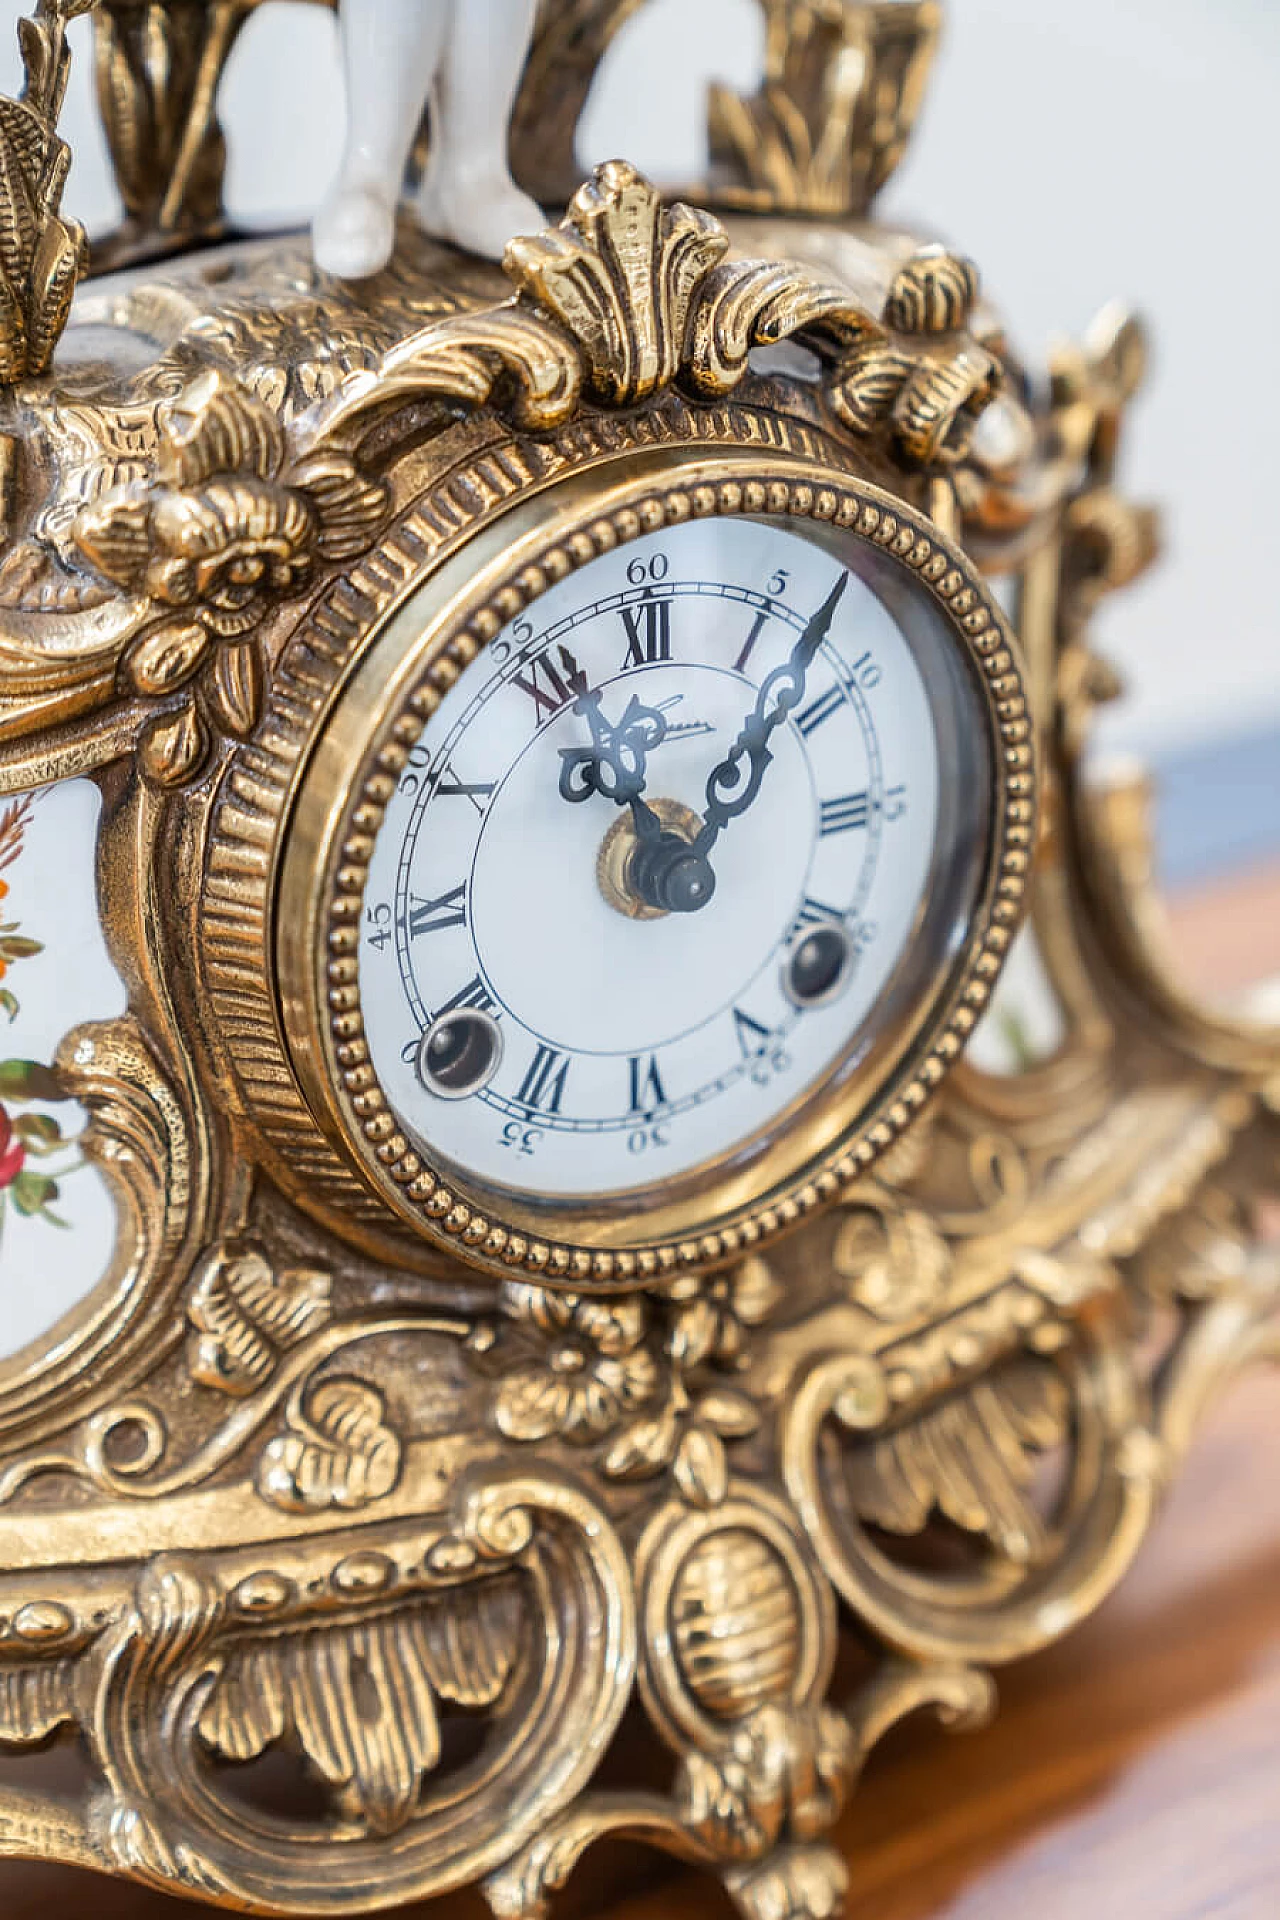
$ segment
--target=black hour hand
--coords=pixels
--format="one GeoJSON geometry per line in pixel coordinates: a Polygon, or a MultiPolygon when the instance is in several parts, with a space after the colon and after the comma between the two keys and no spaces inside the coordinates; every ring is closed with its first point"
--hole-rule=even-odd
{"type": "Polygon", "coordinates": [[[621,806],[639,802],[647,781],[647,756],[663,741],[669,728],[665,714],[632,698],[617,726],[611,726],[601,711],[601,694],[598,689],[581,693],[573,710],[587,720],[592,734],[592,746],[561,749],[560,794],[565,800],[579,804],[597,794],[621,806]]]}

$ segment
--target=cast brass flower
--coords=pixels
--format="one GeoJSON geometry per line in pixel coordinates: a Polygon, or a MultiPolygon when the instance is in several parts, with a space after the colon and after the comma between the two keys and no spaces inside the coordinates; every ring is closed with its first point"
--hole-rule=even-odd
{"type": "Polygon", "coordinates": [[[499,1387],[493,1413],[499,1429],[512,1440],[531,1441],[557,1436],[578,1444],[588,1444],[613,1432],[626,1417],[652,1400],[660,1384],[659,1363],[644,1344],[645,1328],[644,1305],[634,1297],[608,1302],[554,1294],[535,1287],[512,1287],[508,1303],[518,1318],[543,1337],[529,1363],[510,1372],[499,1387]]]}
{"type": "Polygon", "coordinates": [[[161,617],[145,628],[123,663],[122,674],[131,690],[155,700],[188,690],[182,704],[151,723],[143,747],[148,772],[162,784],[176,784],[196,773],[209,750],[208,726],[241,739],[251,732],[261,712],[262,668],[256,641],[245,640],[273,603],[302,593],[326,563],[349,559],[366,548],[387,508],[386,488],[363,477],[350,457],[333,452],[291,463],[284,429],[268,408],[217,373],[208,372],[161,409],[160,440],[153,479],[123,486],[80,514],[73,532],[77,546],[101,574],[154,608],[161,617]]]}

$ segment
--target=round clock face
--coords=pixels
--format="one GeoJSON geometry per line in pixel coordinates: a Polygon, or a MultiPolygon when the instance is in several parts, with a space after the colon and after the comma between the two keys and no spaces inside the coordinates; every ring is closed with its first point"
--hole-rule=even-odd
{"type": "Polygon", "coordinates": [[[424,1157],[475,1189],[608,1207],[744,1165],[820,1088],[840,1085],[907,1021],[969,931],[991,820],[989,753],[979,699],[941,610],[903,566],[849,535],[801,521],[707,516],[604,551],[541,594],[470,663],[432,714],[385,809],[368,869],[359,952],[359,994],[370,1062],[397,1122],[424,1157]]]}

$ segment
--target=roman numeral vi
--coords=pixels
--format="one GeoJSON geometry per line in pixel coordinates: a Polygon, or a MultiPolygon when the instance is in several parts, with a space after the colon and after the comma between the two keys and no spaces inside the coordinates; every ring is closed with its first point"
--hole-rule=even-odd
{"type": "Polygon", "coordinates": [[[666,1097],[655,1055],[650,1057],[646,1068],[639,1057],[631,1057],[630,1062],[630,1106],[632,1113],[647,1114],[666,1104],[666,1097]]]}

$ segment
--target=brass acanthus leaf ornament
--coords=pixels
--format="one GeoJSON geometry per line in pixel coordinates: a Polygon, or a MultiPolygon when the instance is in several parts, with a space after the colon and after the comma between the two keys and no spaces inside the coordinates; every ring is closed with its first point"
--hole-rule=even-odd
{"type": "Polygon", "coordinates": [[[868,434],[887,427],[903,459],[916,466],[954,465],[967,456],[977,421],[999,392],[1002,376],[999,360],[970,333],[979,293],[979,278],[972,263],[937,246],[923,249],[900,269],[891,283],[877,334],[871,335],[838,367],[832,385],[832,402],[843,423],[855,433],[868,434]]]}
{"type": "Polygon", "coordinates": [[[332,1313],[332,1282],[329,1273],[309,1268],[276,1273],[264,1248],[254,1241],[221,1242],[200,1265],[187,1311],[194,1333],[190,1360],[192,1375],[198,1382],[235,1396],[248,1396],[271,1380],[282,1357],[328,1323],[332,1313]]]}
{"type": "Polygon", "coordinates": [[[578,340],[587,363],[591,387],[608,404],[624,406],[674,381],[683,361],[692,310],[708,276],[728,252],[729,239],[720,222],[705,212],[681,205],[665,208],[648,183],[631,168],[614,162],[580,190],[564,223],[538,237],[513,240],[505,260],[507,272],[578,340]],[[647,267],[643,282],[637,279],[637,264],[647,267]]]}
{"type": "Polygon", "coordinates": [[[715,184],[729,205],[832,216],[864,214],[902,157],[921,105],[943,18],[938,0],[894,0],[894,4],[867,4],[867,0],[762,0],[767,26],[764,83],[757,96],[748,100],[719,85],[711,89],[709,127],[715,184]]]}
{"type": "Polygon", "coordinates": [[[70,56],[66,43],[66,24],[90,10],[95,0],[40,0],[33,18],[20,20],[17,27],[26,83],[19,100],[0,99],[0,385],[45,373],[67,320],[76,285],[88,262],[84,228],[61,217],[62,195],[71,160],[70,150],[58,136],[57,127],[69,75],[70,56]]]}
{"type": "Polygon", "coordinates": [[[124,486],[80,514],[73,533],[77,546],[96,570],[161,616],[148,625],[125,657],[120,674],[128,689],[156,701],[182,695],[182,704],[150,723],[140,748],[144,770],[161,785],[181,782],[197,771],[209,747],[206,721],[235,738],[251,733],[260,713],[263,676],[258,644],[248,637],[272,604],[302,592],[322,564],[351,558],[367,547],[388,507],[385,487],[362,477],[350,457],[332,452],[292,461],[282,427],[268,408],[211,371],[161,408],[159,445],[153,478],[124,486]]]}
{"type": "Polygon", "coordinates": [[[1001,362],[970,331],[979,293],[973,264],[938,248],[921,249],[895,276],[879,319],[849,290],[786,261],[732,258],[730,234],[715,216],[679,202],[667,205],[650,182],[626,161],[601,166],[575,196],[558,228],[510,244],[503,266],[519,297],[485,311],[448,318],[411,333],[386,355],[376,375],[355,375],[313,421],[317,445],[348,445],[370,418],[412,400],[494,407],[524,428],[546,432],[567,424],[589,400],[610,408],[629,407],[681,384],[704,401],[723,400],[745,381],[754,351],[795,340],[818,356],[825,391],[838,424],[861,439],[889,440],[894,459],[908,468],[952,467],[967,454],[974,424],[1001,387],[1001,362]]]}
{"type": "Polygon", "coordinates": [[[323,1380],[305,1398],[299,1394],[287,1410],[288,1433],[270,1441],[261,1458],[257,1482],[260,1498],[288,1512],[357,1510],[383,1497],[395,1487],[401,1469],[402,1447],[399,1437],[385,1421],[385,1398],[375,1389],[355,1378],[336,1377],[323,1380]]]}

